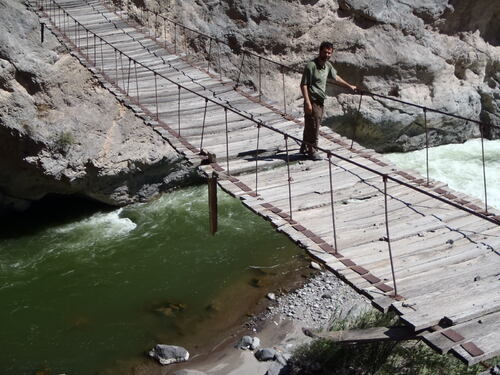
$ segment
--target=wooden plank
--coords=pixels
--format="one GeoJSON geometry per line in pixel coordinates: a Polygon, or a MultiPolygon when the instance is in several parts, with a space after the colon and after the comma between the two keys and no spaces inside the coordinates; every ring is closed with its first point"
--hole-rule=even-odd
{"type": "Polygon", "coordinates": [[[399,327],[378,327],[363,329],[358,329],[338,331],[323,332],[308,328],[303,328],[304,334],[310,337],[326,339],[334,342],[347,343],[367,343],[372,342],[399,341],[420,339],[420,335],[416,334],[412,328],[404,326],[399,327]]]}
{"type": "Polygon", "coordinates": [[[450,321],[454,324],[473,319],[479,316],[500,310],[500,294],[492,291],[498,290],[500,283],[495,277],[489,277],[470,284],[466,287],[450,287],[446,290],[408,299],[403,302],[398,302],[393,304],[397,311],[402,314],[402,320],[406,322],[418,330],[433,326],[446,319],[450,321]],[[435,303],[439,300],[439,304],[435,303]]]}
{"type": "Polygon", "coordinates": [[[469,341],[473,341],[492,332],[500,332],[500,312],[496,312],[491,314],[482,316],[481,318],[476,319],[453,326],[448,329],[444,329],[440,331],[427,333],[422,336],[424,341],[440,353],[446,353],[462,343],[469,341]],[[442,334],[449,330],[451,330],[459,334],[458,340],[454,340],[445,334],[442,334]]]}
{"type": "Polygon", "coordinates": [[[469,366],[494,357],[500,355],[500,330],[495,330],[470,342],[483,351],[483,354],[476,356],[472,355],[464,349],[463,344],[452,348],[451,352],[459,358],[465,361],[469,366]]]}

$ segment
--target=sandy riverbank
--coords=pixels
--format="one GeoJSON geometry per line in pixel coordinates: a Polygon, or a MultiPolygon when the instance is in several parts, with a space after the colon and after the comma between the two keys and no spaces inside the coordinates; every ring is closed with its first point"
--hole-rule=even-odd
{"type": "Polygon", "coordinates": [[[326,328],[335,316],[351,314],[355,314],[362,310],[370,308],[369,302],[330,272],[320,272],[306,281],[304,285],[289,293],[277,296],[275,300],[269,300],[267,308],[262,312],[248,321],[239,329],[231,333],[220,343],[204,354],[196,356],[185,363],[163,367],[158,373],[164,375],[264,375],[269,369],[279,367],[276,361],[259,362],[252,351],[239,349],[235,347],[240,338],[245,335],[257,337],[261,340],[260,348],[273,348],[286,356],[292,353],[295,348],[311,339],[303,334],[302,327],[321,329],[326,328]]]}

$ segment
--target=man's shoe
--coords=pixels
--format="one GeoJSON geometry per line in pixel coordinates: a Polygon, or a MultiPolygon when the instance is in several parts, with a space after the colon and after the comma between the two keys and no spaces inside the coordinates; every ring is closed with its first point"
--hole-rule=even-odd
{"type": "Polygon", "coordinates": [[[314,153],[310,155],[310,159],[314,161],[318,161],[323,159],[319,153],[317,152],[314,153]]]}

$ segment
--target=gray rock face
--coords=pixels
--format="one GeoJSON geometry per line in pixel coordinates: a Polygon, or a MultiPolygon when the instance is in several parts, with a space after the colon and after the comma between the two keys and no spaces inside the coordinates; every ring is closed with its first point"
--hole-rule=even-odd
{"type": "Polygon", "coordinates": [[[181,362],[187,361],[189,358],[189,352],[184,348],[178,346],[157,344],[149,353],[149,356],[159,361],[160,364],[165,365],[181,362]]]}
{"type": "MultiPolygon", "coordinates": [[[[179,0],[161,1],[145,0],[146,6],[177,18],[182,23],[228,42],[230,47],[223,49],[222,60],[226,74],[237,77],[242,47],[301,70],[305,62],[316,56],[319,43],[323,40],[332,40],[336,49],[333,59],[338,72],[342,77],[368,91],[481,121],[487,124],[500,126],[500,50],[498,46],[500,35],[500,1],[417,0],[404,2],[393,0],[333,0],[271,2],[260,0],[235,0],[186,2],[179,0]]],[[[425,147],[425,126],[423,110],[394,102],[364,96],[358,116],[359,96],[349,94],[332,86],[326,103],[325,124],[339,132],[379,151],[404,151],[425,147]]],[[[428,112],[427,121],[431,145],[463,141],[480,135],[479,127],[461,120],[428,112]]],[[[279,101],[283,97],[281,72],[268,63],[262,64],[264,95],[279,101]]],[[[298,87],[301,73],[287,74],[285,81],[288,108],[302,114],[302,102],[298,87]]],[[[258,58],[246,57],[240,80],[251,87],[258,87],[258,58]]],[[[500,137],[499,129],[485,129],[485,135],[500,137]]],[[[192,41],[198,51],[208,51],[208,47],[192,41]]]]}
{"type": "Polygon", "coordinates": [[[0,1],[0,138],[2,142],[0,149],[0,213],[7,208],[18,209],[27,208],[29,201],[40,199],[48,193],[81,195],[113,205],[120,205],[147,199],[161,191],[186,181],[192,172],[177,155],[170,145],[99,84],[85,68],[61,46],[55,37],[46,29],[44,44],[40,43],[39,19],[20,2],[12,0],[0,1]]]}

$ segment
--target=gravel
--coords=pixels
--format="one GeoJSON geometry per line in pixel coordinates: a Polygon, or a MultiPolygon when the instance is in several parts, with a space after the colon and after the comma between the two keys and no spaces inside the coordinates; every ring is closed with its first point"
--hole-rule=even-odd
{"type": "Polygon", "coordinates": [[[335,315],[345,315],[351,310],[368,308],[369,304],[366,298],[360,295],[349,286],[330,272],[319,272],[317,276],[312,277],[304,286],[290,293],[281,295],[276,295],[276,301],[271,301],[263,318],[267,320],[278,314],[291,319],[299,321],[304,325],[313,328],[324,328],[332,319],[335,315]]]}

